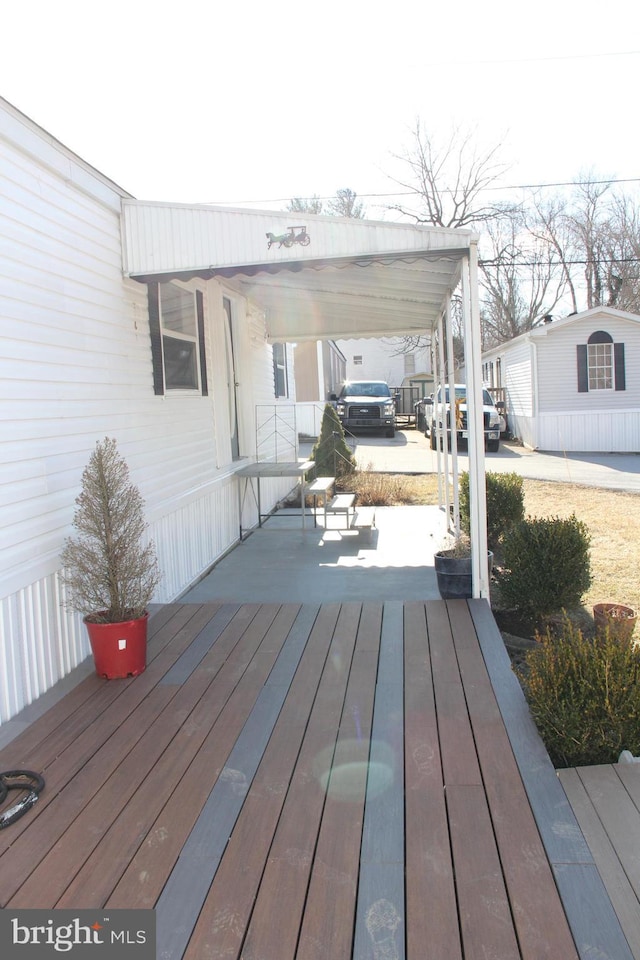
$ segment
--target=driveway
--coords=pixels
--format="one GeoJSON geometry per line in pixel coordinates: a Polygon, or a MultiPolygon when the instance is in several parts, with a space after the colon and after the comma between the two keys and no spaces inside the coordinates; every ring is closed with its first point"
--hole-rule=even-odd
{"type": "MultiPolygon", "coordinates": [[[[486,453],[486,470],[494,472],[514,472],[526,478],[574,483],[640,493],[640,454],[560,453],[547,453],[529,450],[512,442],[502,442],[498,453],[486,453]]],[[[353,438],[355,454],[359,468],[393,473],[437,473],[437,453],[430,449],[429,441],[419,430],[398,430],[394,439],[364,436],[353,438]]],[[[468,456],[459,454],[460,470],[468,470],[468,456]]],[[[311,451],[310,446],[301,448],[301,456],[311,451]]]]}

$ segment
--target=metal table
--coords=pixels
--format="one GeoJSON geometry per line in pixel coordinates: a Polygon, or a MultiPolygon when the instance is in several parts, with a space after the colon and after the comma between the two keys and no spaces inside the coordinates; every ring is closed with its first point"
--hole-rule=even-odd
{"type": "Polygon", "coordinates": [[[263,478],[283,477],[287,476],[297,478],[300,483],[302,529],[305,529],[305,475],[316,463],[312,460],[300,460],[296,461],[258,461],[241,468],[236,472],[236,476],[244,480],[244,487],[239,486],[240,539],[243,540],[242,509],[248,487],[252,490],[258,511],[258,519],[260,528],[264,518],[268,518],[271,514],[263,514],[261,506],[261,492],[260,485],[263,478]],[[256,488],[252,487],[254,479],[256,483],[256,488]]]}

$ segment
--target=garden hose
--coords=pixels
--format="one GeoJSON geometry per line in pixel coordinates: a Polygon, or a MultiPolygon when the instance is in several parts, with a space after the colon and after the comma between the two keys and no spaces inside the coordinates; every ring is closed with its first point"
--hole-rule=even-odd
{"type": "Polygon", "coordinates": [[[0,805],[4,802],[10,790],[29,790],[28,794],[0,815],[0,829],[6,828],[22,817],[35,803],[45,784],[44,778],[37,773],[27,770],[14,770],[0,773],[0,805]]]}

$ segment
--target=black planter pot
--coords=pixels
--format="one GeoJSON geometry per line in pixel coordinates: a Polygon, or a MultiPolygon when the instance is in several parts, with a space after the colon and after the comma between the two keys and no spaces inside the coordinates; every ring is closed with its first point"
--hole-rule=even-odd
{"type": "MultiPolygon", "coordinates": [[[[434,557],[438,588],[442,599],[463,599],[472,597],[472,582],[471,557],[458,557],[453,555],[455,551],[451,550],[445,550],[437,552],[434,557]]],[[[488,551],[489,573],[491,573],[493,558],[493,553],[488,551]]]]}

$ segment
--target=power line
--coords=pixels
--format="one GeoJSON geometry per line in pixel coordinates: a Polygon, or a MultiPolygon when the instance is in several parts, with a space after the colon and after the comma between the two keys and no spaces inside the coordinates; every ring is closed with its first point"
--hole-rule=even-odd
{"type": "MultiPolygon", "coordinates": [[[[633,178],[607,178],[600,180],[588,180],[551,182],[535,184],[520,184],[485,187],[485,191],[505,191],[534,190],[576,186],[580,185],[593,186],[612,184],[639,183],[640,177],[633,178]]],[[[288,203],[295,199],[305,202],[326,202],[338,199],[336,194],[323,196],[295,197],[286,197],[254,200],[210,201],[204,202],[213,205],[224,205],[231,206],[249,204],[288,203]]],[[[356,199],[363,200],[381,198],[388,198],[419,195],[417,191],[407,190],[406,191],[375,193],[356,193],[356,199]]],[[[452,194],[453,190],[444,188],[438,192],[452,194]]]]}
{"type": "Polygon", "coordinates": [[[429,61],[425,63],[424,67],[439,66],[486,65],[494,65],[542,62],[565,61],[585,59],[597,59],[638,55],[640,51],[636,50],[626,51],[574,54],[539,57],[540,56],[519,58],[497,59],[457,60],[429,61]]]}
{"type": "Polygon", "coordinates": [[[505,261],[479,258],[479,266],[486,267],[512,266],[521,267],[547,266],[551,267],[574,266],[585,266],[591,264],[635,264],[640,263],[640,258],[635,257],[627,258],[615,258],[596,257],[591,259],[561,260],[563,261],[545,260],[526,262],[528,261],[508,260],[505,261]]]}

